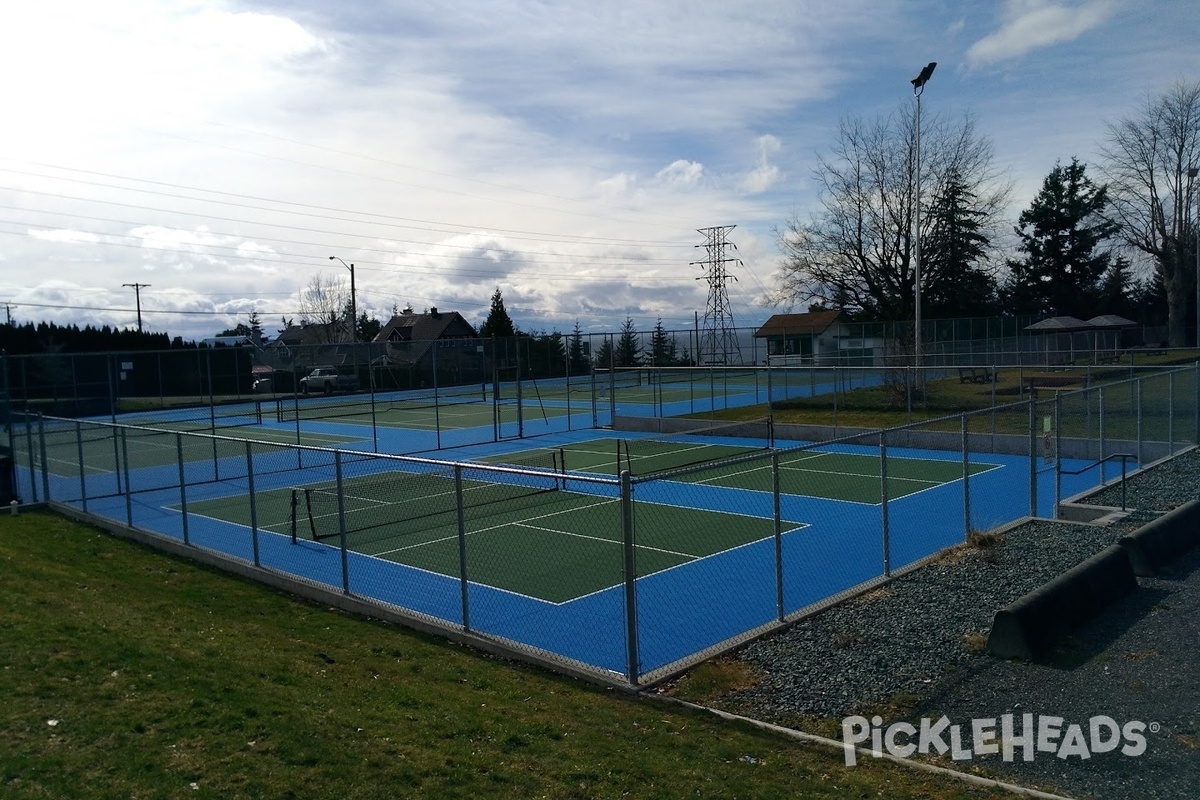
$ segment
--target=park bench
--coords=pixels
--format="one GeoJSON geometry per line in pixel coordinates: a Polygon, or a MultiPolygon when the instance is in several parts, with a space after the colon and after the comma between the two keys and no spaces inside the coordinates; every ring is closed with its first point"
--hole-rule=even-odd
{"type": "Polygon", "coordinates": [[[960,367],[958,370],[961,384],[971,383],[980,384],[992,382],[993,376],[993,371],[985,367],[960,367]]]}

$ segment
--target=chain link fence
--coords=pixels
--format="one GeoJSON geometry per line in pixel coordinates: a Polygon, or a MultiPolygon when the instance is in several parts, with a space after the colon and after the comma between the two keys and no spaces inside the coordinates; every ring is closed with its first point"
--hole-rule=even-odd
{"type": "MultiPolygon", "coordinates": [[[[544,663],[624,685],[648,684],[822,606],[874,586],[938,553],[1027,514],[1053,518],[1075,497],[1143,466],[1195,446],[1200,436],[1199,365],[1078,389],[1032,387],[1030,397],[973,413],[951,415],[884,430],[824,429],[752,421],[718,432],[705,420],[617,417],[618,428],[635,419],[639,431],[608,430],[618,442],[602,468],[574,469],[568,444],[458,462],[301,445],[209,430],[175,430],[13,411],[7,430],[17,491],[24,502],[52,502],[287,577],[298,588],[321,587],[544,663]],[[712,457],[706,446],[732,455],[712,457]]],[[[820,376],[805,374],[779,382],[764,375],[763,396],[787,385],[809,392],[820,376]]],[[[845,377],[848,386],[870,383],[856,372],[845,377]]]]}

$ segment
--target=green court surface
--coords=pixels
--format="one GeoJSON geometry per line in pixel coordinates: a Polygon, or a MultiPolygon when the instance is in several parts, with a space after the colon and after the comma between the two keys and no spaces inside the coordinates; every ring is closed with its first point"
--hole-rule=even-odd
{"type": "MultiPolygon", "coordinates": [[[[357,425],[373,425],[422,430],[449,430],[491,426],[497,421],[506,424],[519,422],[518,407],[515,402],[502,402],[494,405],[491,400],[451,398],[436,404],[432,398],[422,398],[418,401],[376,399],[373,411],[371,401],[343,403],[304,399],[296,407],[289,401],[284,402],[279,413],[279,420],[285,423],[295,422],[297,414],[302,421],[325,421],[357,425]]],[[[566,415],[566,409],[542,405],[525,397],[521,410],[525,420],[541,419],[566,415]]]]}
{"type": "MultiPolygon", "coordinates": [[[[547,478],[519,487],[474,480],[463,480],[466,560],[469,581],[552,602],[563,602],[622,583],[621,503],[615,498],[551,488],[547,478]]],[[[453,479],[446,476],[390,472],[348,479],[344,485],[348,549],[451,577],[459,575],[460,545],[453,479]]],[[[641,502],[637,504],[636,573],[642,577],[772,536],[775,527],[772,519],[641,502]]],[[[314,532],[325,545],[339,546],[336,492],[327,484],[259,492],[255,500],[260,528],[289,536],[295,519],[299,547],[312,547],[314,532]]],[[[249,497],[244,495],[188,503],[188,513],[248,526],[250,522],[249,497]]],[[[805,526],[787,521],[781,528],[787,533],[805,526]]]]}
{"type": "MultiPolygon", "coordinates": [[[[175,464],[179,462],[179,438],[182,442],[182,456],[185,463],[245,456],[245,440],[270,444],[293,445],[297,443],[297,432],[259,427],[242,427],[217,429],[217,440],[206,436],[176,436],[176,432],[210,434],[212,428],[195,423],[155,421],[154,425],[162,430],[125,429],[124,446],[119,435],[122,429],[85,424],[82,428],[82,452],[84,472],[88,474],[114,472],[117,464],[127,462],[131,470],[175,464]]],[[[77,475],[80,471],[80,449],[74,426],[46,430],[46,461],[50,472],[61,475],[77,475]]],[[[361,440],[361,438],[303,432],[300,443],[307,446],[330,447],[361,440]]],[[[18,447],[24,444],[23,437],[18,437],[18,447]]]]}
{"type": "MultiPolygon", "coordinates": [[[[611,476],[628,467],[633,475],[650,475],[667,470],[761,452],[763,459],[713,467],[671,478],[691,483],[768,492],[773,490],[772,468],[765,447],[752,444],[686,443],[648,439],[628,439],[628,454],[620,439],[604,438],[564,445],[560,449],[566,470],[611,476]]],[[[882,499],[882,459],[878,456],[823,450],[808,449],[779,453],[781,493],[877,505],[882,499]]],[[[963,467],[960,459],[949,460],[888,456],[888,499],[894,499],[963,479],[963,467]]],[[[551,449],[518,452],[492,460],[525,461],[551,449]]],[[[968,468],[971,476],[997,468],[998,464],[971,462],[968,468]]]]}

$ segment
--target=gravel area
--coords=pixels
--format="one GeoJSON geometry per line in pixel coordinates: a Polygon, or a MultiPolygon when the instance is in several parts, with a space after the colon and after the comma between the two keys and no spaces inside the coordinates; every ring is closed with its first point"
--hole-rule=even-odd
{"type": "MultiPolygon", "coordinates": [[[[1127,530],[1200,495],[1200,454],[1192,452],[1129,479],[1126,503],[1135,512],[1123,522],[1105,527],[1036,520],[1006,531],[999,545],[964,547],[869,594],[823,612],[775,636],[752,643],[733,656],[764,677],[754,686],[725,696],[714,705],[766,721],[824,731],[847,715],[879,713],[884,724],[947,717],[970,738],[971,720],[1023,714],[1064,718],[1062,742],[1071,723],[1080,723],[1086,738],[1092,716],[1108,715],[1120,725],[1139,720],[1148,726],[1145,753],[1134,758],[1116,751],[1064,757],[1038,751],[1033,762],[987,756],[954,762],[946,755],[940,762],[959,769],[982,770],[1002,780],[1081,798],[1200,798],[1200,619],[1200,549],[1179,559],[1168,574],[1140,581],[1138,590],[1070,637],[1049,664],[999,660],[986,654],[986,637],[995,611],[1117,540],[1127,530]]],[[[1108,488],[1089,501],[1101,505],[1119,505],[1119,494],[1108,488]]]]}

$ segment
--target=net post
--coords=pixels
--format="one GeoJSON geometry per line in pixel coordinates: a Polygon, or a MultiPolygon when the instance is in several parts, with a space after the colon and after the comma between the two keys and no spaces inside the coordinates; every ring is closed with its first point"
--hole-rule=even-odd
{"type": "Polygon", "coordinates": [[[786,613],[784,592],[781,507],[780,486],[779,455],[777,451],[772,451],[771,456],[773,515],[775,563],[777,621],[784,622],[786,613]]]}
{"type": "Polygon", "coordinates": [[[185,545],[190,544],[188,520],[185,464],[183,452],[183,434],[177,432],[175,436],[176,440],[176,450],[180,490],[180,502],[182,529],[183,540],[185,545]]]}
{"type": "Polygon", "coordinates": [[[350,594],[348,564],[345,498],[341,450],[335,450],[334,455],[337,497],[340,550],[342,577],[342,586],[344,594],[350,594]]]}
{"type": "Polygon", "coordinates": [[[623,572],[627,657],[627,679],[631,686],[638,685],[639,667],[636,596],[636,572],[632,498],[632,484],[630,471],[620,471],[620,491],[623,556],[623,572]]]}
{"type": "Polygon", "coordinates": [[[454,477],[456,504],[457,532],[459,555],[459,573],[463,631],[471,632],[469,601],[468,563],[466,545],[465,505],[464,503],[462,468],[461,463],[455,463],[454,468],[454,477]]]}
{"type": "Polygon", "coordinates": [[[890,553],[890,533],[888,503],[887,464],[887,452],[886,433],[882,430],[879,435],[881,491],[881,524],[882,540],[883,572],[884,576],[891,576],[890,553]]]}
{"type": "Polygon", "coordinates": [[[256,567],[260,566],[259,533],[253,459],[252,442],[248,439],[245,443],[245,452],[249,503],[250,507],[253,562],[256,567]]]}

